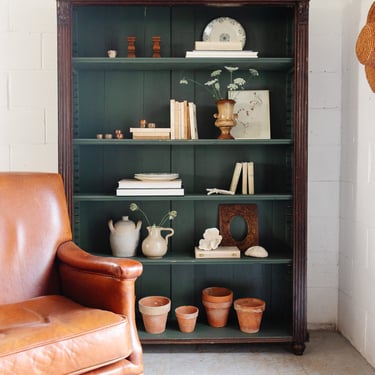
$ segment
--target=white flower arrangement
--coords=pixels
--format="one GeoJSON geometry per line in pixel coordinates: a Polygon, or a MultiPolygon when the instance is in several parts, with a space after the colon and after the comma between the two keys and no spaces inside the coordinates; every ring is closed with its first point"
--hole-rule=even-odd
{"type": "MultiPolygon", "coordinates": [[[[195,83],[203,87],[208,91],[209,91],[213,98],[217,100],[226,99],[226,95],[227,91],[232,91],[243,90],[246,84],[246,80],[241,77],[233,78],[233,73],[239,69],[238,67],[224,66],[224,68],[229,74],[229,83],[223,86],[220,82],[221,74],[223,71],[222,69],[218,69],[211,72],[210,77],[211,79],[207,81],[203,84],[194,80],[185,77],[180,80],[180,84],[184,84],[186,85],[190,82],[195,83]],[[222,91],[222,87],[226,88],[225,95],[223,95],[222,91]]],[[[248,69],[250,76],[259,76],[259,72],[255,69],[248,69]]]]}
{"type": "MultiPolygon", "coordinates": [[[[168,220],[172,220],[177,217],[177,211],[173,210],[171,210],[164,215],[161,220],[157,226],[161,226],[168,220]]],[[[151,226],[151,224],[146,213],[135,203],[131,203],[129,207],[131,211],[140,211],[140,212],[144,217],[146,220],[148,226],[151,226]]],[[[156,226],[155,222],[152,226],[156,226]]]]}

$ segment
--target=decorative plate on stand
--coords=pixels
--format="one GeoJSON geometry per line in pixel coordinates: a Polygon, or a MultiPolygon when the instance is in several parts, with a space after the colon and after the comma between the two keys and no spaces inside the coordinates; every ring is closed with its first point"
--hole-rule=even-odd
{"type": "Polygon", "coordinates": [[[246,33],[244,29],[240,23],[233,19],[229,17],[220,17],[215,19],[208,23],[203,32],[203,36],[202,37],[203,41],[213,41],[217,42],[222,41],[231,41],[241,42],[243,48],[246,42],[246,33]]]}

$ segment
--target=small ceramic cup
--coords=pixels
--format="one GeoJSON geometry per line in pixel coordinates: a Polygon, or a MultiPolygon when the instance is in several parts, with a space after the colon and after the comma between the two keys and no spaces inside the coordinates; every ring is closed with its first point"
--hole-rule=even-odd
{"type": "Polygon", "coordinates": [[[115,50],[108,50],[107,53],[109,58],[116,58],[117,56],[117,51],[115,50]]]}

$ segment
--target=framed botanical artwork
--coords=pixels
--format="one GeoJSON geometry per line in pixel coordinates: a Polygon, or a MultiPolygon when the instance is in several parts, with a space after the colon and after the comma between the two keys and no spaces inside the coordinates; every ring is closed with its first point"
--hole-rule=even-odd
{"type": "Polygon", "coordinates": [[[237,114],[237,125],[231,129],[231,135],[236,139],[271,139],[270,128],[270,115],[269,94],[269,90],[246,90],[242,91],[228,91],[228,98],[236,101],[234,109],[234,113],[237,114]]]}

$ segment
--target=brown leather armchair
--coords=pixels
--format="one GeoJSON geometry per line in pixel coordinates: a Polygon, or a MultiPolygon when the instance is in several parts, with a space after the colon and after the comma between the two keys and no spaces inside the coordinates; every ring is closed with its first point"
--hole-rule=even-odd
{"type": "Polygon", "coordinates": [[[62,180],[59,174],[2,172],[0,176],[0,373],[4,375],[31,374],[135,374],[143,374],[142,351],[135,324],[135,296],[134,287],[136,279],[142,272],[142,264],[134,260],[99,257],[90,254],[82,250],[72,242],[72,236],[62,180]]]}

